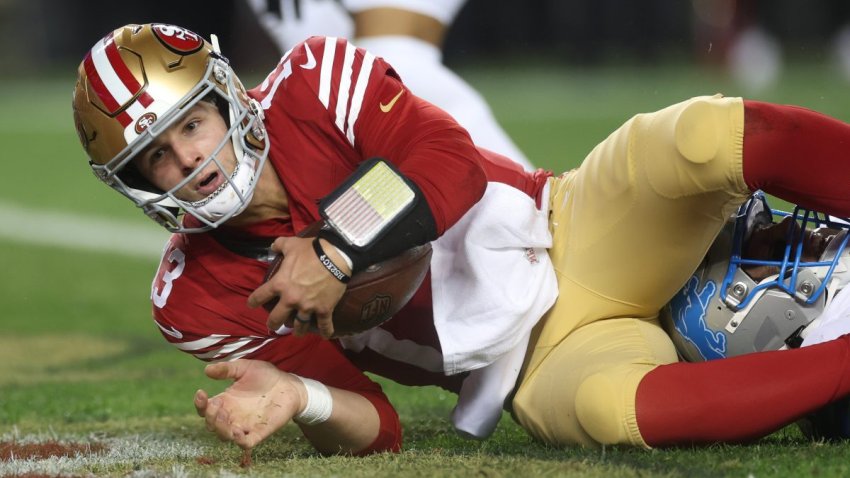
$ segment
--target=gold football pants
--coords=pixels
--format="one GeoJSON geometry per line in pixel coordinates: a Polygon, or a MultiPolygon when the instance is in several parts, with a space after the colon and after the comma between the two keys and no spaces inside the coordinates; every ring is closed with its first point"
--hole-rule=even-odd
{"type": "Polygon", "coordinates": [[[550,226],[554,240],[550,253],[559,283],[559,298],[535,329],[512,406],[515,418],[531,435],[550,444],[629,444],[646,447],[635,418],[635,397],[639,380],[657,366],[678,360],[673,344],[658,323],[658,312],[695,270],[724,223],[749,194],[742,172],[743,100],[717,96],[694,98],[653,113],[636,115],[591,151],[580,167],[550,181],[550,226]]]}

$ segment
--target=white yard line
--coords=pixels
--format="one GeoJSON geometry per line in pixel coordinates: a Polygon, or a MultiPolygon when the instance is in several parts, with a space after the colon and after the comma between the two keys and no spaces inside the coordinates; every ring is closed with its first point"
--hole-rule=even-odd
{"type": "MultiPolygon", "coordinates": [[[[97,439],[65,439],[46,436],[16,436],[3,435],[3,441],[14,441],[22,445],[52,441],[81,443],[96,442],[106,446],[106,451],[92,454],[83,454],[70,457],[53,457],[42,459],[20,459],[14,458],[8,461],[0,461],[0,476],[34,474],[44,474],[52,476],[83,474],[87,476],[91,473],[113,475],[115,471],[130,464],[143,467],[146,462],[169,460],[191,464],[195,458],[208,452],[207,448],[193,443],[162,437],[131,435],[131,436],[97,439]]],[[[170,476],[190,476],[180,464],[173,466],[170,476]]],[[[156,476],[149,473],[138,476],[156,476]]]]}
{"type": "Polygon", "coordinates": [[[163,246],[168,237],[168,232],[152,223],[148,227],[137,223],[69,213],[23,207],[0,199],[0,239],[60,248],[117,254],[147,259],[160,257],[163,246]]]}

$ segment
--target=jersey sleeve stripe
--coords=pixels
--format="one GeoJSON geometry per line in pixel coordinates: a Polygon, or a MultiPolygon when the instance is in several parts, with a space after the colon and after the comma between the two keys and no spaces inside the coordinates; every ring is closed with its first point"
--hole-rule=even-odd
{"type": "Polygon", "coordinates": [[[275,340],[271,338],[264,341],[255,347],[250,348],[236,352],[227,357],[226,360],[231,361],[239,359],[244,357],[258,350],[273,340],[275,340]]]}
{"type": "Polygon", "coordinates": [[[364,56],[360,70],[356,81],[349,114],[346,136],[353,147],[355,141],[354,132],[354,127],[359,115],[371,73],[375,56],[367,51],[364,56]]]}
{"type": "Polygon", "coordinates": [[[320,73],[319,94],[319,98],[325,108],[328,108],[330,96],[330,88],[336,49],[337,38],[328,36],[325,40],[324,50],[322,58],[322,63],[320,73]]]}
{"type": "Polygon", "coordinates": [[[203,349],[219,343],[230,336],[225,335],[212,335],[205,338],[189,342],[171,342],[174,346],[183,351],[189,352],[203,349]]]}
{"type": "Polygon", "coordinates": [[[346,43],[346,45],[340,78],[340,82],[337,95],[335,122],[340,132],[345,133],[345,124],[347,116],[346,111],[348,108],[349,97],[351,85],[351,78],[353,74],[352,68],[354,60],[354,56],[356,48],[350,43],[346,43]]]}
{"type": "Polygon", "coordinates": [[[274,70],[266,77],[260,86],[260,91],[266,93],[261,102],[261,106],[264,110],[268,110],[271,106],[272,101],[276,91],[282,81],[288,77],[292,72],[291,63],[289,59],[294,47],[286,51],[286,53],[282,56],[274,70]],[[271,77],[274,77],[274,81],[270,84],[271,77]]]}

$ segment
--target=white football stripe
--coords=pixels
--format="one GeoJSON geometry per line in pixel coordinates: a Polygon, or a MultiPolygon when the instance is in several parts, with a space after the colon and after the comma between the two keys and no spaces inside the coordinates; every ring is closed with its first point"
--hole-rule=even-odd
{"type": "Polygon", "coordinates": [[[264,341],[255,347],[241,351],[237,353],[231,355],[225,358],[228,361],[233,361],[242,358],[255,351],[261,348],[273,340],[273,339],[269,338],[264,341]]]}
{"type": "Polygon", "coordinates": [[[83,250],[93,252],[118,254],[147,259],[157,259],[161,257],[163,245],[170,237],[169,233],[152,222],[148,224],[88,216],[78,214],[25,207],[0,199],[0,221],[3,225],[0,229],[0,239],[20,242],[29,245],[50,246],[64,249],[83,250]]]}
{"type": "Polygon", "coordinates": [[[364,56],[360,71],[357,78],[351,104],[351,108],[349,113],[348,124],[346,135],[352,147],[355,141],[354,134],[354,126],[358,118],[368,84],[375,56],[367,51],[364,56]]]}
{"type": "Polygon", "coordinates": [[[351,84],[351,78],[353,74],[352,67],[354,58],[355,48],[351,43],[346,43],[346,50],[345,48],[343,63],[337,96],[336,115],[335,122],[340,132],[345,133],[345,121],[347,116],[346,112],[348,108],[348,103],[351,84]]]}
{"type": "Polygon", "coordinates": [[[320,72],[319,98],[323,105],[328,109],[330,94],[330,86],[335,55],[337,37],[327,37],[325,40],[324,50],[322,60],[322,64],[320,72]]]}
{"type": "Polygon", "coordinates": [[[252,337],[248,336],[235,341],[220,348],[215,356],[217,358],[223,355],[228,355],[232,352],[241,348],[249,344],[260,337],[252,337]]]}
{"type": "Polygon", "coordinates": [[[291,47],[281,58],[278,63],[276,67],[264,80],[261,84],[260,90],[264,92],[268,89],[270,79],[274,74],[278,67],[283,64],[283,62],[287,60],[292,51],[291,47]]]}
{"type": "Polygon", "coordinates": [[[176,343],[172,342],[170,343],[180,350],[187,351],[191,351],[203,349],[216,344],[229,337],[229,335],[212,334],[214,335],[193,341],[176,343]]]}
{"type": "Polygon", "coordinates": [[[106,53],[106,44],[102,42],[92,52],[92,59],[96,70],[108,92],[113,97],[120,107],[132,98],[132,94],[127,88],[118,76],[111,64],[106,53]]]}

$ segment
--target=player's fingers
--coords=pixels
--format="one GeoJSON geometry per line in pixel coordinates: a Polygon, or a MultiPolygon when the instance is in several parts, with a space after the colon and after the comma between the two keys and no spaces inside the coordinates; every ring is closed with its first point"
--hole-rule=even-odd
{"type": "Polygon", "coordinates": [[[293,333],[297,336],[303,336],[310,332],[313,321],[314,315],[311,311],[299,310],[292,316],[293,320],[292,321],[293,333]]]}
{"type": "Polygon", "coordinates": [[[207,393],[203,390],[199,389],[195,393],[193,402],[197,413],[200,417],[204,417],[206,408],[207,407],[208,397],[207,393]]]}
{"type": "Polygon", "coordinates": [[[284,254],[288,246],[290,241],[296,238],[290,237],[279,237],[271,244],[271,250],[277,253],[284,254]]]}
{"type": "Polygon", "coordinates": [[[254,308],[262,305],[278,296],[274,289],[274,286],[271,281],[263,284],[256,289],[249,295],[247,303],[249,307],[254,308]]]}
{"type": "Polygon", "coordinates": [[[214,429],[218,436],[223,440],[232,441],[234,438],[234,428],[231,422],[229,412],[224,408],[220,408],[215,416],[214,429]]]}
{"type": "Polygon", "coordinates": [[[205,410],[204,415],[206,426],[208,430],[214,432],[218,433],[216,428],[217,422],[217,417],[221,409],[221,400],[215,397],[207,401],[207,406],[205,410]]]}
{"type": "Polygon", "coordinates": [[[334,328],[331,313],[315,313],[316,322],[316,326],[320,335],[325,338],[330,338],[334,332],[334,328]]]}
{"type": "Polygon", "coordinates": [[[210,378],[218,380],[227,379],[237,380],[241,378],[254,361],[249,359],[241,359],[230,362],[223,362],[208,364],[205,368],[205,374],[210,378]]]}
{"type": "Polygon", "coordinates": [[[293,313],[293,309],[282,302],[278,302],[276,306],[270,311],[267,320],[267,328],[271,331],[281,336],[287,330],[287,323],[291,323],[294,315],[293,313]]]}
{"type": "Polygon", "coordinates": [[[263,439],[258,434],[242,427],[234,427],[233,434],[233,442],[244,449],[252,449],[263,439]]]}

